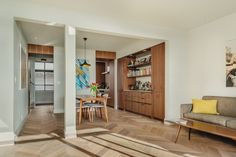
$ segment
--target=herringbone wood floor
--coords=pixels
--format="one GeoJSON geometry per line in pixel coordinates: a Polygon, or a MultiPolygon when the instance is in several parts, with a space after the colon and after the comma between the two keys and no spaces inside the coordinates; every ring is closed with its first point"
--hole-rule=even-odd
{"type": "MultiPolygon", "coordinates": [[[[112,132],[117,133],[137,139],[151,143],[156,144],[168,150],[177,154],[190,154],[196,156],[223,157],[236,157],[236,142],[222,137],[217,136],[195,131],[193,131],[190,142],[188,139],[188,135],[187,130],[182,130],[179,137],[178,143],[176,144],[172,141],[174,140],[177,128],[173,124],[173,126],[164,125],[162,122],[139,115],[119,110],[115,110],[110,108],[109,111],[109,123],[105,123],[105,121],[98,117],[97,117],[93,123],[89,122],[84,117],[81,126],[76,125],[78,130],[90,128],[106,128],[112,132]]],[[[52,114],[52,106],[40,106],[32,110],[24,127],[22,131],[21,136],[27,135],[42,134],[55,133],[61,136],[63,136],[64,121],[63,114],[52,114]]]]}

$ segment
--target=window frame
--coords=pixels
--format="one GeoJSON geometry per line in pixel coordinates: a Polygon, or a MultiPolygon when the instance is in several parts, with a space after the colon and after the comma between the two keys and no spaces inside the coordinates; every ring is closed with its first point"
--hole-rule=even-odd
{"type": "MultiPolygon", "coordinates": [[[[53,84],[46,84],[46,73],[53,73],[53,78],[54,76],[54,70],[47,70],[46,67],[46,63],[52,63],[54,67],[54,64],[51,62],[34,62],[37,63],[43,63],[44,64],[44,68],[42,69],[34,69],[36,74],[36,72],[43,72],[43,84],[37,84],[35,81],[35,87],[37,86],[43,86],[43,90],[36,90],[36,88],[35,89],[35,91],[53,91],[51,90],[49,90],[45,87],[53,86],[53,90],[54,90],[54,81],[53,84]]],[[[34,65],[35,67],[35,64],[34,65]]]]}

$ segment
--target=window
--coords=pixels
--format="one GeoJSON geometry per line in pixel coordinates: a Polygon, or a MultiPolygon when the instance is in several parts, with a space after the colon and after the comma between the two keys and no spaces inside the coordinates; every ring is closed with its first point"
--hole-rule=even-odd
{"type": "Polygon", "coordinates": [[[35,90],[53,90],[54,88],[54,78],[53,63],[36,62],[35,63],[35,90]]]}

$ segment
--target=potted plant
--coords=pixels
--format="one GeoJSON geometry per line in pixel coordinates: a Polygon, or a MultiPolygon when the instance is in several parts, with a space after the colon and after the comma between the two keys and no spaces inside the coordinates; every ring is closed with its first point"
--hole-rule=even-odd
{"type": "Polygon", "coordinates": [[[92,83],[90,86],[90,91],[93,96],[96,97],[96,96],[98,89],[98,84],[96,83],[92,83]]]}

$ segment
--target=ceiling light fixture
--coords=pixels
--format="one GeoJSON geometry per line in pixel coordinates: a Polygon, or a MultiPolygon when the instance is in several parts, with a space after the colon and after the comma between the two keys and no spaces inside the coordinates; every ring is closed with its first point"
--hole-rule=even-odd
{"type": "Polygon", "coordinates": [[[85,60],[84,58],[84,63],[81,64],[81,66],[83,66],[88,67],[92,65],[88,63],[87,64],[86,57],[86,44],[87,38],[85,37],[83,38],[84,42],[84,54],[85,60]]]}

